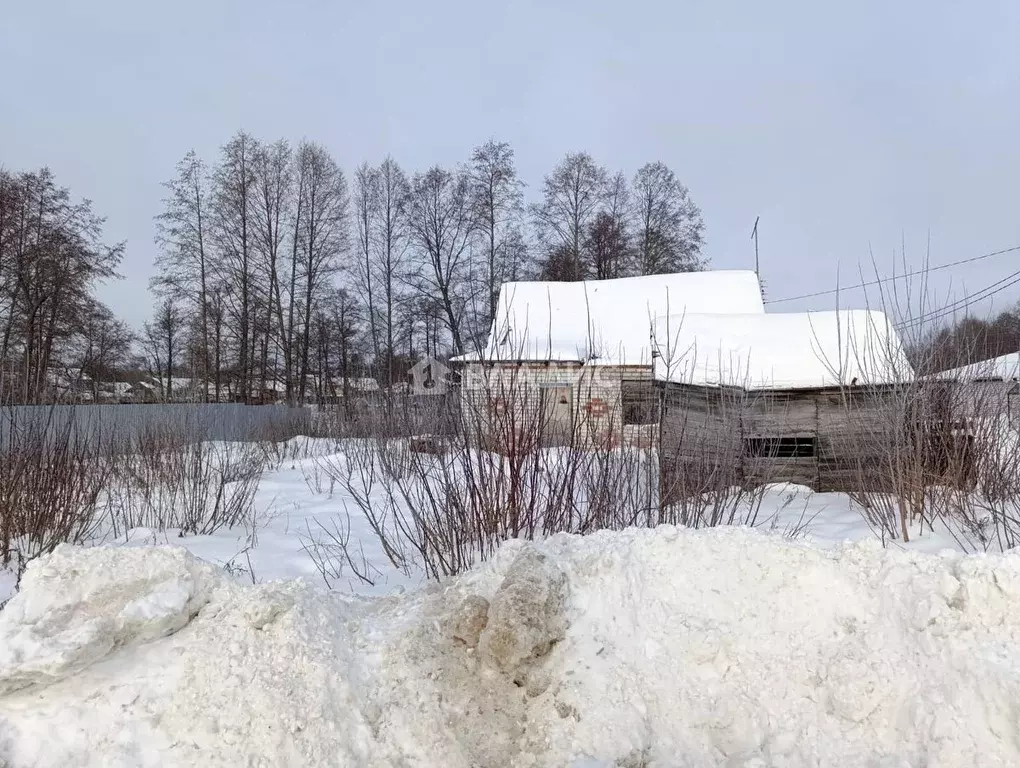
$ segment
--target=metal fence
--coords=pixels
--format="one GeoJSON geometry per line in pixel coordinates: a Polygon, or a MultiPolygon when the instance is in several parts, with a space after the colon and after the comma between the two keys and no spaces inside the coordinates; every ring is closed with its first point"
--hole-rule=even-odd
{"type": "Polygon", "coordinates": [[[237,404],[113,404],[107,405],[63,405],[11,406],[0,408],[0,452],[7,452],[22,434],[37,437],[45,435],[48,440],[68,438],[84,442],[97,450],[117,450],[146,434],[161,430],[171,430],[176,434],[201,440],[246,441],[268,437],[306,432],[311,417],[308,409],[279,405],[253,406],[237,404]]]}

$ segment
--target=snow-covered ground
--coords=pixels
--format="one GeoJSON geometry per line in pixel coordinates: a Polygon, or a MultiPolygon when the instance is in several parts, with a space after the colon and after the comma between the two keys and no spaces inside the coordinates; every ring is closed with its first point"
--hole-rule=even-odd
{"type": "Polygon", "coordinates": [[[874,540],[829,549],[734,527],[694,532],[664,527],[578,537],[561,535],[534,546],[512,541],[490,562],[440,586],[372,599],[341,595],[298,581],[246,585],[178,548],[65,548],[29,568],[20,591],[0,617],[0,762],[14,766],[609,766],[1000,766],[1020,764],[1017,712],[1020,707],[1020,555],[934,556],[883,548],[874,540]]]}
{"type": "MultiPolygon", "coordinates": [[[[201,558],[227,569],[243,581],[262,582],[284,579],[305,578],[322,583],[322,578],[308,551],[313,541],[326,539],[326,530],[349,529],[350,540],[358,543],[360,567],[362,553],[371,584],[350,573],[330,582],[334,589],[358,595],[382,595],[423,584],[424,575],[416,568],[403,573],[392,566],[379,542],[354,501],[339,484],[332,484],[322,466],[324,456],[342,458],[332,440],[295,438],[279,466],[266,471],[255,499],[254,526],[220,530],[211,536],[178,536],[176,531],[160,532],[135,528],[123,542],[132,546],[169,544],[184,547],[201,558]]],[[[815,493],[805,487],[780,484],[765,488],[753,526],[761,530],[811,541],[822,547],[879,536],[849,496],[839,493],[815,493]]],[[[944,549],[960,549],[961,532],[914,525],[909,543],[889,542],[889,546],[936,553],[944,549]]],[[[737,518],[751,515],[748,510],[738,510],[737,518]]],[[[375,492],[382,498],[383,488],[377,487],[375,492]]],[[[966,549],[981,548],[975,542],[966,549]]]]}
{"type": "MultiPolygon", "coordinates": [[[[458,577],[427,585],[418,569],[396,570],[353,501],[318,470],[320,457],[336,449],[330,441],[299,440],[264,477],[255,498],[255,524],[202,537],[138,529],[92,549],[65,548],[30,566],[16,595],[0,614],[0,766],[592,766],[1020,765],[1020,659],[1020,554],[964,556],[958,550],[961,531],[912,529],[910,543],[881,542],[849,497],[785,485],[766,488],[754,530],[732,528],[692,531],[669,527],[506,543],[495,558],[458,577]],[[360,566],[373,583],[342,573],[327,590],[308,548],[338,521],[357,547],[360,566]]],[[[13,593],[13,579],[3,574],[0,589],[13,593]]]]}
{"type": "MultiPolygon", "coordinates": [[[[328,541],[327,531],[334,532],[338,527],[356,543],[358,570],[368,576],[371,583],[359,578],[349,569],[329,582],[333,589],[357,595],[383,595],[423,584],[424,574],[412,564],[402,571],[394,568],[354,500],[322,470],[322,459],[331,456],[342,459],[333,440],[296,438],[280,452],[283,460],[273,461],[257,487],[252,525],[221,529],[211,535],[180,537],[178,530],[158,531],[139,527],[117,537],[107,533],[94,543],[134,546],[170,545],[183,547],[204,560],[227,570],[240,580],[251,583],[300,578],[323,584],[323,579],[309,551],[314,541],[328,541]]],[[[812,542],[823,547],[850,541],[875,538],[880,535],[846,494],[815,492],[800,486],[776,485],[765,489],[753,524],[757,529],[812,542]]],[[[887,542],[887,546],[936,553],[946,548],[973,551],[982,549],[976,541],[965,542],[963,531],[913,525],[910,543],[887,542]]],[[[15,593],[14,574],[0,570],[0,604],[15,593]]],[[[739,509],[736,517],[750,516],[750,510],[739,509]]],[[[382,497],[382,487],[374,491],[382,497]]]]}

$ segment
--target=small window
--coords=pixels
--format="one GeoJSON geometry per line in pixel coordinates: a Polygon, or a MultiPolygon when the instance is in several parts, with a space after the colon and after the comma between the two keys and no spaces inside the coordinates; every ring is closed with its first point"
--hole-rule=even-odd
{"type": "Polygon", "coordinates": [[[659,401],[656,392],[652,391],[650,387],[638,387],[625,385],[622,390],[622,416],[624,425],[645,425],[659,423],[659,401]]]}
{"type": "Polygon", "coordinates": [[[757,437],[743,439],[743,453],[745,457],[780,458],[810,458],[815,456],[815,442],[813,437],[757,437]]]}

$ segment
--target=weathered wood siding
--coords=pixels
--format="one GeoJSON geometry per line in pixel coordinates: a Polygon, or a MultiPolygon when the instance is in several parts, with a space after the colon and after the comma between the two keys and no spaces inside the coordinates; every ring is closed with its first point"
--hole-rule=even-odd
{"type": "Polygon", "coordinates": [[[894,468],[890,465],[889,447],[895,445],[903,445],[904,414],[901,399],[894,390],[869,389],[861,391],[822,391],[815,394],[818,418],[816,430],[816,457],[819,477],[817,491],[868,490],[889,491],[894,468]]]}
{"type": "Polygon", "coordinates": [[[822,491],[847,490],[863,485],[874,491],[887,487],[891,471],[884,463],[903,421],[897,413],[898,399],[896,392],[888,388],[862,388],[858,390],[813,390],[750,392],[738,389],[697,387],[671,384],[665,387],[660,443],[663,476],[675,486],[696,485],[708,470],[716,479],[732,473],[735,484],[755,485],[767,482],[793,482],[822,491]],[[813,456],[753,455],[749,450],[750,441],[779,439],[813,441],[813,456]]]}

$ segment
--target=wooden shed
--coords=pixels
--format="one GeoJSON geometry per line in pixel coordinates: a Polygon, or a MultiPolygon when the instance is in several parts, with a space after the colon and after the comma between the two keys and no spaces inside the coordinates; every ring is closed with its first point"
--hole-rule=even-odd
{"type": "Polygon", "coordinates": [[[735,312],[760,315],[765,314],[757,276],[751,271],[711,271],[598,281],[506,283],[501,288],[496,314],[485,346],[480,353],[453,359],[461,368],[461,396],[466,415],[477,417],[483,431],[497,435],[531,429],[540,433],[539,443],[546,445],[591,444],[608,447],[624,444],[654,444],[658,437],[659,397],[653,383],[653,339],[657,320],[678,312],[735,312]]]}
{"type": "Polygon", "coordinates": [[[881,313],[866,311],[835,311],[755,316],[690,315],[670,319],[671,328],[660,327],[656,336],[669,342],[656,351],[655,377],[662,394],[660,461],[664,495],[698,492],[699,488],[777,482],[798,483],[822,491],[883,488],[889,475],[889,445],[902,442],[913,372],[892,327],[881,313]]]}

